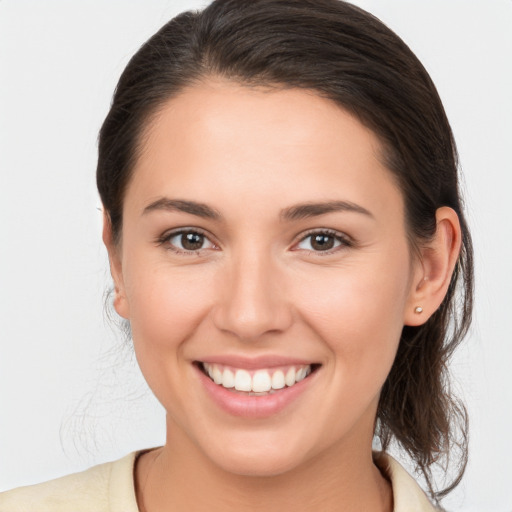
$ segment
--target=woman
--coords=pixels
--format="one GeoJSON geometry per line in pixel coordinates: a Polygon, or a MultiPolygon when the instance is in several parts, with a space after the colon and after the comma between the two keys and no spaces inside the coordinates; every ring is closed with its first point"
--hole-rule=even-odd
{"type": "Polygon", "coordinates": [[[97,182],[104,209],[104,241],[109,253],[117,312],[130,323],[136,356],[147,382],[167,412],[167,444],[64,479],[7,493],[0,500],[3,510],[200,510],[355,510],[396,511],[433,510],[424,493],[385,451],[393,439],[406,450],[424,476],[434,502],[458,483],[466,461],[465,413],[444,388],[446,362],[470,324],[472,289],[472,252],[458,191],[456,151],[448,121],[429,75],[402,41],[368,13],[338,0],[307,1],[299,0],[216,1],[200,14],[184,13],[165,25],[131,60],[121,78],[100,135],[97,182]],[[431,465],[456,454],[460,451],[461,470],[446,490],[434,488],[431,465]],[[461,288],[460,311],[455,307],[456,287],[461,288]],[[371,453],[374,437],[384,451],[371,453]]]}

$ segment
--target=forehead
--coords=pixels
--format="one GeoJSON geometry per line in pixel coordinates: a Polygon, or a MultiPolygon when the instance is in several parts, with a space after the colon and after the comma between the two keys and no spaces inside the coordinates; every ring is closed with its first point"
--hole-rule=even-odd
{"type": "Polygon", "coordinates": [[[165,103],[151,119],[145,131],[144,143],[160,143],[163,135],[169,142],[169,136],[180,135],[183,143],[196,133],[206,134],[236,141],[242,139],[268,145],[292,145],[297,149],[302,144],[308,145],[323,143],[324,147],[336,143],[342,150],[344,145],[352,145],[356,138],[376,155],[381,150],[381,144],[374,132],[364,126],[351,114],[333,101],[320,96],[316,91],[305,89],[277,87],[250,86],[223,79],[212,79],[186,88],[165,103]],[[352,132],[353,136],[351,141],[343,132],[344,128],[352,132]],[[283,129],[279,138],[275,139],[275,132],[283,129]]]}
{"type": "Polygon", "coordinates": [[[187,88],[167,102],[151,120],[144,135],[141,152],[134,171],[133,184],[138,196],[156,196],[171,192],[174,197],[194,194],[198,200],[207,201],[215,190],[221,200],[223,190],[228,195],[236,193],[241,197],[275,197],[281,201],[305,201],[315,198],[330,199],[329,194],[340,194],[368,203],[374,203],[388,192],[400,196],[391,174],[380,161],[381,145],[377,136],[341,107],[309,90],[250,87],[219,79],[206,82],[187,88]]]}

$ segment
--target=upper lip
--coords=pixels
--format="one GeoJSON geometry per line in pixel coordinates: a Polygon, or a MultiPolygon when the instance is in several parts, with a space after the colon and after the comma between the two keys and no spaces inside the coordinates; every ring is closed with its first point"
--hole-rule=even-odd
{"type": "Polygon", "coordinates": [[[290,366],[299,366],[311,364],[315,364],[315,361],[285,356],[275,355],[266,355],[250,357],[232,354],[228,354],[224,355],[217,355],[209,356],[196,360],[202,363],[218,364],[247,370],[256,369],[290,366]]]}

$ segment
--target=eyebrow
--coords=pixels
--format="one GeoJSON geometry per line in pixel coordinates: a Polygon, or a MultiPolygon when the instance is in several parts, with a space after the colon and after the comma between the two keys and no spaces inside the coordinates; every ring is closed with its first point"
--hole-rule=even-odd
{"type": "MultiPolygon", "coordinates": [[[[279,216],[282,221],[294,221],[323,215],[334,212],[352,212],[362,214],[373,218],[373,214],[368,210],[361,206],[348,201],[336,200],[323,202],[298,204],[281,210],[279,216]]],[[[172,199],[164,197],[153,202],[144,208],[143,215],[158,210],[183,212],[203,218],[219,221],[223,220],[222,214],[217,210],[204,203],[194,201],[177,199],[172,199]]]]}
{"type": "Polygon", "coordinates": [[[172,211],[178,211],[194,215],[200,217],[215,220],[222,220],[222,215],[218,211],[203,203],[192,201],[166,198],[164,197],[153,202],[144,208],[143,215],[157,210],[172,211]]]}
{"type": "Polygon", "coordinates": [[[283,209],[280,214],[280,218],[285,221],[291,221],[314,217],[334,212],[352,212],[362,214],[374,218],[373,214],[364,207],[348,201],[335,200],[333,201],[329,201],[317,203],[305,203],[296,205],[283,209]]]}

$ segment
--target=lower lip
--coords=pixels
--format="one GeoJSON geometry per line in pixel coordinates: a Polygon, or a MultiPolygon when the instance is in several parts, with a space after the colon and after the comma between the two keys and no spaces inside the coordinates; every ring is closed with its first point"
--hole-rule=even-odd
{"type": "Polygon", "coordinates": [[[202,384],[210,398],[222,409],[226,412],[234,416],[249,418],[265,418],[274,415],[278,413],[297,400],[301,394],[305,392],[316,376],[317,370],[301,381],[290,387],[287,387],[267,395],[253,396],[237,393],[216,384],[196,366],[195,368],[198,374],[202,384]]]}

